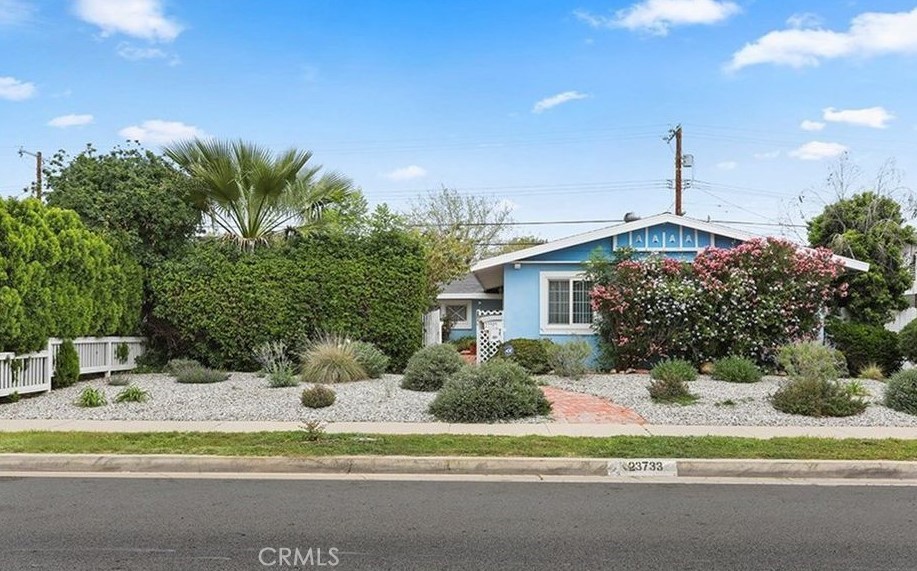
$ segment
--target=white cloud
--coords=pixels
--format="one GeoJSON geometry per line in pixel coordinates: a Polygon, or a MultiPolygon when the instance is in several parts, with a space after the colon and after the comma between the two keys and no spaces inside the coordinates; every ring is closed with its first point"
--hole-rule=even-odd
{"type": "Polygon", "coordinates": [[[175,121],[157,120],[146,120],[139,125],[134,125],[123,128],[117,133],[128,140],[137,140],[144,143],[165,144],[178,140],[194,138],[202,138],[208,136],[202,130],[194,126],[175,121]]]}
{"type": "Polygon", "coordinates": [[[396,169],[384,175],[387,178],[394,181],[403,181],[416,179],[426,176],[427,172],[424,168],[416,165],[411,165],[406,167],[396,169]]]}
{"type": "Polygon", "coordinates": [[[800,129],[807,131],[821,131],[827,125],[823,122],[808,120],[808,119],[802,121],[800,125],[800,129]]]}
{"type": "Polygon", "coordinates": [[[53,127],[63,128],[75,126],[81,126],[91,124],[94,119],[92,114],[68,114],[51,119],[47,124],[53,127]]]}
{"type": "Polygon", "coordinates": [[[733,170],[738,167],[738,163],[735,161],[724,161],[716,164],[716,168],[723,170],[733,170]]]}
{"type": "Polygon", "coordinates": [[[787,19],[786,24],[792,28],[812,28],[819,27],[822,23],[822,19],[815,14],[806,12],[807,13],[797,13],[792,15],[787,19]]]}
{"type": "Polygon", "coordinates": [[[860,14],[853,18],[848,31],[838,32],[817,27],[795,28],[773,31],[746,45],[734,54],[726,69],[734,71],[748,66],[767,63],[794,67],[817,66],[822,60],[846,57],[864,57],[888,54],[912,54],[917,53],[917,7],[909,12],[888,13],[870,12],[860,14]]]}
{"type": "Polygon", "coordinates": [[[590,95],[581,93],[577,91],[566,91],[543,99],[535,103],[532,109],[532,113],[541,113],[551,108],[571,101],[589,98],[590,95]]]}
{"type": "Polygon", "coordinates": [[[782,152],[779,150],[775,150],[773,151],[764,152],[760,153],[756,153],[753,155],[755,159],[760,160],[769,160],[778,158],[782,152]]]}
{"type": "Polygon", "coordinates": [[[644,0],[624,9],[616,11],[613,17],[595,15],[583,10],[578,10],[573,13],[577,18],[593,27],[621,28],[644,31],[661,36],[667,35],[671,27],[690,25],[714,24],[725,20],[741,11],[740,7],[735,2],[724,0],[644,0]]]}
{"type": "Polygon", "coordinates": [[[28,22],[32,18],[35,8],[31,5],[19,0],[0,0],[0,26],[14,26],[28,22]]]}
{"type": "Polygon", "coordinates": [[[886,128],[888,122],[895,117],[881,106],[859,109],[837,110],[829,107],[823,110],[823,120],[831,122],[838,122],[881,129],[886,128]]]}
{"type": "Polygon", "coordinates": [[[802,160],[818,160],[837,157],[847,151],[848,147],[839,143],[815,141],[811,141],[790,152],[789,156],[802,160]]]}
{"type": "Polygon", "coordinates": [[[102,29],[103,37],[119,33],[146,40],[170,42],[180,34],[183,28],[179,23],[164,16],[162,2],[158,0],[77,0],[75,10],[79,18],[102,29]]]}
{"type": "Polygon", "coordinates": [[[30,82],[24,82],[15,78],[6,76],[8,77],[0,77],[0,99],[5,99],[13,101],[19,101],[28,99],[34,95],[36,91],[34,84],[30,82]]]}
{"type": "Polygon", "coordinates": [[[160,59],[168,57],[168,54],[159,48],[147,47],[138,47],[132,44],[123,41],[117,48],[117,54],[122,58],[133,61],[148,59],[160,59]]]}

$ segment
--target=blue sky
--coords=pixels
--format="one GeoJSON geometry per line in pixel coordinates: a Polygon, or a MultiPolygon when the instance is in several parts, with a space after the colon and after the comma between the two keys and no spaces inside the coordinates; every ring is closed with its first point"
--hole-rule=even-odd
{"type": "MultiPolygon", "coordinates": [[[[49,155],[59,148],[77,151],[90,141],[103,151],[126,139],[140,139],[153,150],[172,139],[196,135],[248,139],[279,150],[289,146],[311,149],[317,162],[352,177],[372,203],[387,202],[399,210],[421,191],[442,185],[511,202],[518,221],[616,219],[629,210],[646,215],[672,210],[673,149],[661,139],[675,123],[684,125],[685,152],[694,155],[693,186],[685,192],[685,210],[692,217],[773,224],[817,213],[821,205],[813,195],[800,205],[798,194],[821,185],[836,154],[846,150],[864,172],[864,184],[888,158],[894,158],[912,187],[917,169],[917,0],[840,1],[680,0],[537,2],[529,0],[408,2],[309,0],[268,1],[216,0],[0,0],[0,195],[19,195],[33,175],[34,163],[17,155],[19,147],[49,155]]],[[[592,225],[520,227],[518,231],[553,238],[589,229],[592,225]]],[[[779,227],[741,226],[757,233],[781,233],[779,227]]]]}

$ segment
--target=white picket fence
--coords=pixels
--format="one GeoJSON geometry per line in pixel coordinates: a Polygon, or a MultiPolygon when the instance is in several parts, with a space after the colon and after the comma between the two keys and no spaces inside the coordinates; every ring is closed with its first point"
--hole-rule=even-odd
{"type": "MultiPolygon", "coordinates": [[[[63,340],[51,337],[44,351],[19,355],[7,352],[0,352],[0,398],[15,393],[21,394],[51,390],[51,380],[54,369],[54,362],[63,340]]],[[[73,343],[79,357],[80,374],[102,373],[109,375],[113,372],[130,370],[136,367],[136,359],[143,354],[146,340],[142,337],[84,337],[74,339],[73,343]],[[119,357],[119,347],[126,347],[126,352],[121,348],[119,357]]]]}

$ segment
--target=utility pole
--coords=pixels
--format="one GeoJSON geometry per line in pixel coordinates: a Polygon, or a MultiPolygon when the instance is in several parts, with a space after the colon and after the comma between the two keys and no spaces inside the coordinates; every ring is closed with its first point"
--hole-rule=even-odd
{"type": "Polygon", "coordinates": [[[36,176],[35,197],[41,201],[42,195],[42,171],[43,165],[42,152],[38,151],[34,153],[27,151],[21,147],[18,153],[21,158],[24,155],[32,156],[36,158],[36,176]]]}
{"type": "Polygon", "coordinates": [[[675,214],[680,217],[684,214],[682,206],[682,193],[683,189],[682,174],[682,163],[683,159],[682,150],[682,128],[680,124],[670,130],[668,135],[665,139],[668,143],[674,138],[676,143],[675,154],[675,177],[674,181],[675,199],[675,214]]]}

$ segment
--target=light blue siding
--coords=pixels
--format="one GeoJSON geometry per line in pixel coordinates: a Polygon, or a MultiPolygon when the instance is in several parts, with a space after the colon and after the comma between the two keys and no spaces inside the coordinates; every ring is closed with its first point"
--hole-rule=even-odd
{"type": "Polygon", "coordinates": [[[589,242],[525,259],[529,262],[534,261],[584,261],[588,260],[593,251],[597,249],[602,250],[607,256],[612,250],[612,238],[589,242]]]}
{"type": "MultiPolygon", "coordinates": [[[[472,336],[476,336],[477,332],[477,314],[478,310],[487,311],[501,310],[503,305],[501,300],[470,300],[472,312],[471,327],[461,329],[453,327],[449,335],[449,340],[455,340],[462,337],[472,336]]],[[[449,301],[440,302],[445,305],[450,304],[461,304],[468,303],[469,300],[449,300],[449,301]]]]}

